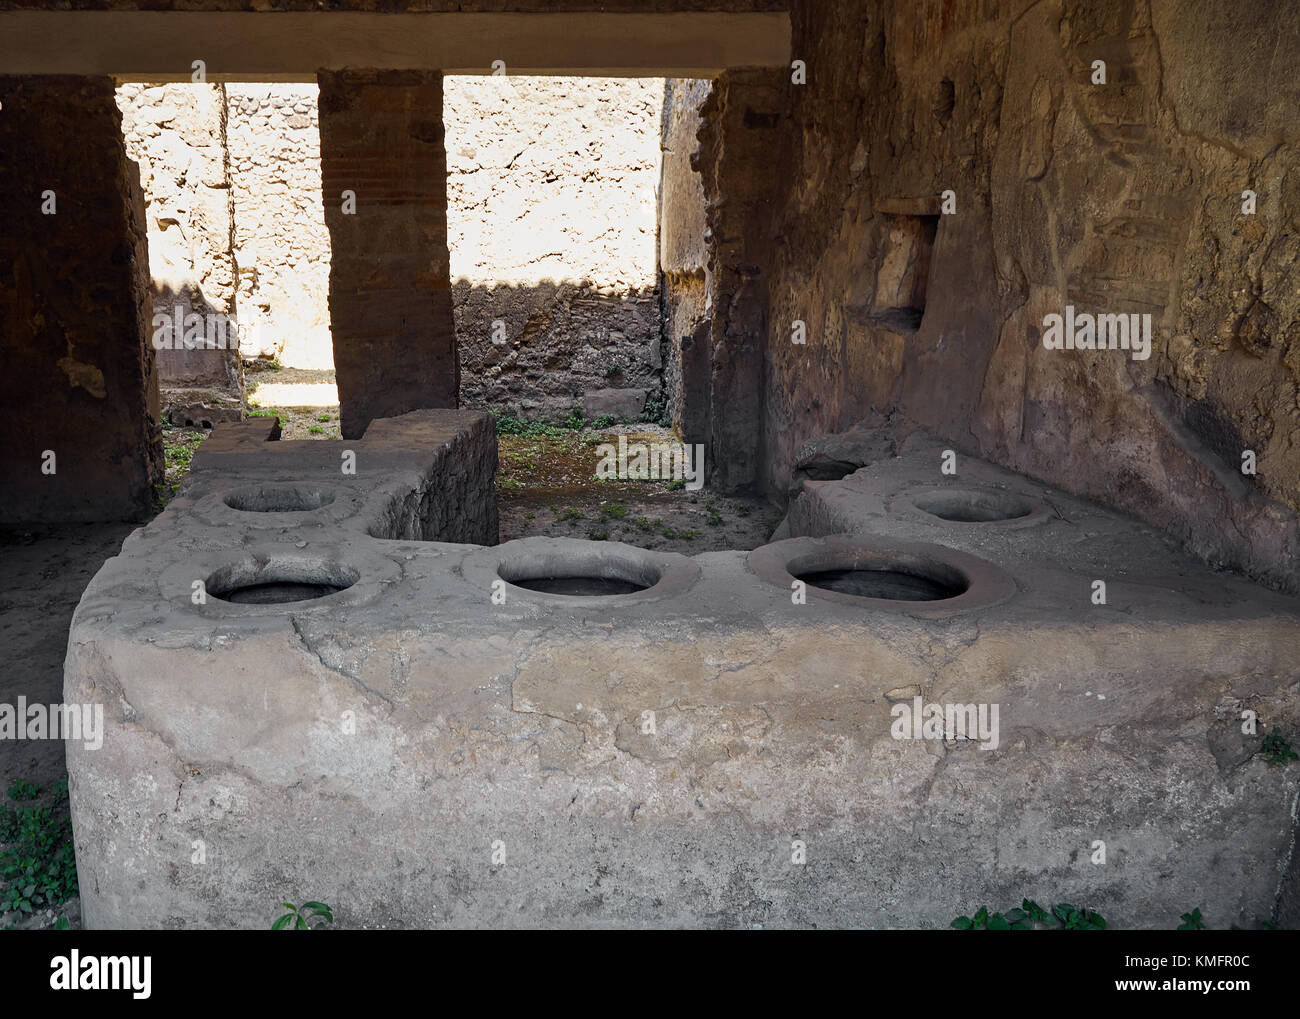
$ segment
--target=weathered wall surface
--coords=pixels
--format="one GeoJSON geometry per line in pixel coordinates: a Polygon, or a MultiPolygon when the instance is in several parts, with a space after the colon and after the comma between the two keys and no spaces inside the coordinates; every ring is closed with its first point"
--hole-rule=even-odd
{"type": "Polygon", "coordinates": [[[712,284],[708,268],[707,198],[703,178],[692,160],[699,150],[698,132],[701,126],[701,109],[712,91],[712,81],[696,79],[667,79],[662,121],[663,154],[660,192],[659,253],[662,293],[663,373],[665,415],[688,442],[704,441],[709,432],[709,320],[712,284]]]}
{"type": "Polygon", "coordinates": [[[1300,56],[1300,11],[1262,2],[1177,5],[1171,0],[1091,0],[1087,3],[1004,0],[972,5],[861,4],[836,0],[795,6],[795,56],[808,61],[808,84],[790,86],[797,132],[772,282],[765,420],[767,486],[780,490],[802,441],[815,432],[841,429],[872,411],[902,414],[938,430],[957,446],[1145,517],[1212,562],[1232,565],[1288,589],[1300,588],[1295,511],[1300,507],[1300,295],[1289,281],[1300,250],[1300,168],[1292,113],[1300,92],[1293,70],[1300,56]],[[1128,352],[1046,350],[1041,341],[1045,316],[1070,306],[1087,313],[1151,314],[1152,356],[1136,361],[1128,352]],[[935,234],[919,325],[898,296],[928,222],[935,234]],[[956,192],[957,213],[934,216],[945,188],[956,192]],[[807,322],[807,345],[790,343],[790,322],[807,322]],[[1259,193],[1256,215],[1241,212],[1245,189],[1259,193]],[[1257,475],[1240,472],[1245,449],[1258,457],[1257,475]],[[1093,84],[1093,60],[1106,61],[1107,83],[1093,84]]]}
{"type": "Polygon", "coordinates": [[[710,432],[707,448],[709,481],[726,490],[746,489],[762,484],[762,423],[764,419],[763,369],[770,321],[769,296],[777,252],[775,226],[784,189],[789,131],[789,93],[784,71],[744,70],[721,74],[701,111],[700,146],[695,162],[701,172],[706,199],[711,314],[708,321],[710,432]]]}
{"type": "Polygon", "coordinates": [[[577,404],[593,415],[608,413],[635,419],[660,389],[661,366],[656,241],[663,79],[577,79],[507,76],[446,78],[444,119],[447,126],[448,216],[457,335],[462,359],[461,400],[468,407],[496,407],[533,416],[562,416],[577,404]]]}
{"type": "MultiPolygon", "coordinates": [[[[129,82],[117,90],[129,153],[140,165],[147,210],[151,267],[159,309],[180,305],[201,315],[222,314],[238,323],[239,352],[245,357],[274,356],[291,367],[320,369],[333,367],[328,313],[329,239],[322,206],[317,90],[313,85],[180,84],[150,85],[129,82]]],[[[164,351],[159,359],[165,402],[184,401],[184,394],[169,394],[169,388],[210,388],[238,404],[242,379],[237,358],[222,358],[210,351],[164,351]]]]}
{"type": "MultiPolygon", "coordinates": [[[[655,256],[662,80],[649,79],[451,78],[444,89],[451,175],[448,192],[457,325],[464,363],[461,398],[469,404],[543,416],[564,416],[575,406],[632,419],[660,399],[660,315],[655,256]]],[[[328,303],[330,248],[321,187],[318,90],[313,85],[126,85],[119,92],[130,150],[142,168],[159,305],[237,319],[242,356],[274,356],[290,367],[322,369],[334,366],[328,303]]],[[[164,387],[210,387],[238,401],[238,361],[209,351],[165,351],[160,361],[164,387]]],[[[168,404],[189,402],[165,389],[168,404]]]]}
{"type": "Polygon", "coordinates": [[[237,267],[233,246],[234,214],[226,142],[226,91],[221,84],[120,85],[116,95],[128,155],[138,164],[145,202],[152,304],[149,333],[155,347],[163,409],[178,425],[239,418],[243,413],[244,389],[236,331],[235,286],[237,267]],[[195,348],[190,333],[197,326],[206,344],[195,348]],[[206,345],[209,334],[218,343],[206,345]]]}
{"type": "Polygon", "coordinates": [[[240,268],[237,308],[245,339],[244,356],[277,356],[285,365],[312,370],[333,367],[328,303],[330,245],[322,205],[318,89],[312,85],[256,84],[228,85],[229,113],[227,132],[235,215],[235,255],[240,268]]]}
{"type": "Polygon", "coordinates": [[[112,80],[96,78],[0,78],[0,208],[4,208],[5,228],[0,234],[0,451],[0,521],[84,521],[140,518],[150,512],[154,482],[162,478],[162,456],[155,360],[148,339],[148,272],[143,201],[136,168],[125,152],[112,80]]]}

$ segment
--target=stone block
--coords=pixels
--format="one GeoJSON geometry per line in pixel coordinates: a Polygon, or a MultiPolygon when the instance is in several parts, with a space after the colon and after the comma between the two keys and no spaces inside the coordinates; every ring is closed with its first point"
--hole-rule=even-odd
{"type": "Polygon", "coordinates": [[[345,927],[943,926],[982,903],[1080,901],[1120,926],[1167,926],[1194,901],[1217,925],[1255,925],[1272,911],[1294,831],[1294,779],[1223,735],[1247,710],[1294,727],[1300,702],[1300,601],[1201,569],[1140,523],[968,457],[948,486],[936,486],[934,441],[912,435],[890,459],[840,447],[837,457],[865,465],[841,480],[807,481],[786,523],[792,538],[757,550],[685,557],[606,542],[535,538],[489,547],[471,543],[490,514],[490,427],[483,417],[428,412],[375,422],[361,442],[268,442],[266,421],[218,427],[180,496],[96,575],[73,618],[64,699],[105,705],[104,745],[67,744],[84,918],[88,927],[265,927],[285,890],[330,903],[345,927]],[[342,448],[355,450],[358,475],[339,477],[342,448]],[[1109,582],[1106,605],[1089,603],[1094,578],[1109,582]],[[937,729],[919,724],[931,704],[941,709],[937,729]],[[1091,863],[1098,839],[1107,843],[1106,865],[1091,863]]]}
{"type": "Polygon", "coordinates": [[[590,390],[583,394],[582,407],[588,419],[609,415],[620,421],[637,421],[646,403],[647,393],[646,389],[601,389],[590,390]]]}

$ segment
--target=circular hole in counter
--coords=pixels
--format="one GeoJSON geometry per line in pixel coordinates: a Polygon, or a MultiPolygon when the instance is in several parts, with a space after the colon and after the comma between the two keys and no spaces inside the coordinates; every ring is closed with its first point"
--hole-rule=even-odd
{"type": "Polygon", "coordinates": [[[802,582],[807,596],[873,611],[895,611],[936,618],[991,606],[1015,595],[1017,588],[1013,578],[991,562],[943,545],[902,541],[870,535],[838,534],[820,538],[800,537],[775,542],[751,551],[745,559],[750,570],[762,580],[788,593],[802,582]]]}
{"type": "Polygon", "coordinates": [[[515,586],[542,593],[572,596],[593,597],[628,594],[647,589],[650,585],[614,578],[583,576],[549,576],[521,579],[510,581],[515,586]]]}
{"type": "Polygon", "coordinates": [[[334,494],[328,490],[312,486],[290,485],[261,485],[241,489],[227,494],[222,501],[228,508],[243,512],[266,513],[305,512],[319,510],[334,503],[334,494]]]}
{"type": "Polygon", "coordinates": [[[661,578],[661,569],[652,561],[597,546],[589,550],[569,550],[536,549],[514,556],[498,564],[497,573],[500,578],[517,587],[546,594],[574,597],[606,597],[632,594],[652,588],[661,578]]]}
{"type": "Polygon", "coordinates": [[[888,563],[866,568],[828,568],[824,566],[799,572],[791,570],[792,575],[806,584],[820,589],[854,597],[903,601],[937,601],[957,597],[966,591],[969,585],[965,577],[955,570],[888,563]]]}
{"type": "Polygon", "coordinates": [[[1029,517],[1035,510],[1035,506],[1029,500],[1008,492],[994,490],[960,489],[927,492],[912,499],[912,505],[923,512],[950,522],[973,523],[986,523],[1019,520],[1029,517]]]}
{"type": "Polygon", "coordinates": [[[282,557],[254,557],[215,570],[204,583],[208,596],[227,603],[274,605],[316,600],[346,590],[359,580],[357,569],[333,561],[282,557]]]}

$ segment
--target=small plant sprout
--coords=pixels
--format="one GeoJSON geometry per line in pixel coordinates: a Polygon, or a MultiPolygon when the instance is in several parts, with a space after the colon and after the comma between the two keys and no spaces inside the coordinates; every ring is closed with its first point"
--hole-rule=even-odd
{"type": "Polygon", "coordinates": [[[36,799],[40,793],[40,787],[25,780],[19,779],[8,788],[8,795],[11,800],[22,802],[36,799]]]}
{"type": "MultiPolygon", "coordinates": [[[[11,807],[0,807],[0,913],[11,911],[20,914],[32,914],[40,910],[57,907],[77,894],[78,888],[70,819],[65,810],[57,811],[46,805],[11,807]]],[[[36,800],[42,790],[33,783],[18,779],[8,790],[9,798],[20,803],[36,800]]],[[[54,802],[57,807],[66,799],[66,786],[60,782],[54,789],[54,802]]]]}
{"type": "Polygon", "coordinates": [[[953,928],[961,930],[1024,930],[1047,929],[1070,930],[1104,930],[1107,926],[1105,919],[1099,914],[1088,910],[1082,910],[1065,903],[1054,905],[1049,912],[1033,900],[1024,899],[1020,908],[990,914],[987,907],[982,907],[972,916],[959,916],[950,924],[953,928]]]}
{"type": "Polygon", "coordinates": [[[272,930],[306,930],[319,929],[333,923],[333,913],[331,907],[316,901],[308,901],[298,907],[286,901],[282,905],[288,912],[279,917],[272,925],[272,930]]]}
{"type": "Polygon", "coordinates": [[[1261,756],[1270,767],[1284,767],[1291,761],[1300,759],[1300,755],[1294,751],[1289,741],[1285,739],[1280,728],[1274,726],[1264,740],[1261,749],[1261,756]]]}

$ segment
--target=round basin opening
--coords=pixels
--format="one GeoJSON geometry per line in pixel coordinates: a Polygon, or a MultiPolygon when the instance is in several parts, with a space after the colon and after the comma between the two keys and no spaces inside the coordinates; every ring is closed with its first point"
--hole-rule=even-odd
{"type": "Polygon", "coordinates": [[[787,564],[788,573],[811,587],[853,597],[893,601],[914,602],[939,601],[958,597],[970,588],[970,580],[960,569],[935,557],[904,552],[891,552],[861,549],[856,551],[823,551],[796,557],[787,564]]]}
{"type": "Polygon", "coordinates": [[[995,491],[953,490],[928,493],[915,498],[912,504],[924,512],[947,521],[967,523],[986,523],[1021,519],[1030,515],[1034,508],[1030,502],[1013,494],[995,491]]]}
{"type": "Polygon", "coordinates": [[[647,589],[649,585],[613,578],[582,576],[564,576],[562,577],[540,577],[516,580],[512,582],[516,586],[539,592],[572,596],[602,596],[628,594],[647,589]]]}
{"type": "Polygon", "coordinates": [[[991,562],[950,547],[863,534],[836,534],[820,538],[798,537],[775,542],[750,552],[745,564],[763,582],[781,591],[782,600],[792,598],[791,589],[807,601],[834,602],[866,612],[893,612],[925,618],[941,618],[995,605],[1014,596],[1018,589],[1014,579],[991,562]]]}
{"type": "Polygon", "coordinates": [[[862,465],[826,458],[817,458],[810,461],[798,468],[799,473],[802,478],[812,481],[840,481],[861,469],[862,465]]]}
{"type": "Polygon", "coordinates": [[[219,569],[207,578],[205,586],[208,595],[218,600],[231,603],[273,605],[315,600],[347,589],[357,582],[359,575],[356,570],[338,563],[316,559],[254,558],[219,569]]]}
{"type": "Polygon", "coordinates": [[[858,597],[902,601],[936,601],[958,596],[966,590],[966,582],[955,583],[950,579],[907,570],[883,568],[859,569],[823,569],[807,571],[795,574],[796,578],[813,587],[858,597]]]}
{"type": "Polygon", "coordinates": [[[267,485],[247,488],[228,494],[224,499],[225,505],[238,511],[264,513],[301,512],[318,510],[332,504],[334,500],[333,493],[323,489],[307,486],[281,485],[267,485]]]}
{"type": "Polygon", "coordinates": [[[498,576],[514,586],[541,593],[573,597],[605,597],[631,594],[649,589],[659,582],[662,573],[656,564],[605,549],[588,552],[562,551],[537,551],[500,563],[497,570],[498,576]]]}

